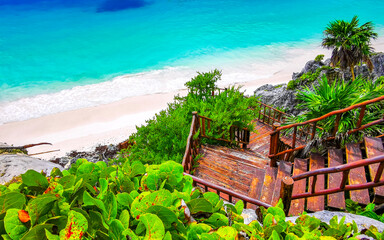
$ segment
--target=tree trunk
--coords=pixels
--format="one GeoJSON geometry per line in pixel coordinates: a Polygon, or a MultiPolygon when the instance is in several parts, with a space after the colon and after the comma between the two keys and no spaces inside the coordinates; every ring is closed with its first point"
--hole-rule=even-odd
{"type": "Polygon", "coordinates": [[[355,79],[354,68],[354,65],[351,65],[350,68],[352,76],[352,83],[355,79]]]}

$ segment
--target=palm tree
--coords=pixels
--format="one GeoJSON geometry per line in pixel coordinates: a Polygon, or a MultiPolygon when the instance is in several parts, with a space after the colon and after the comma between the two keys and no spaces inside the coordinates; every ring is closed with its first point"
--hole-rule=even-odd
{"type": "Polygon", "coordinates": [[[324,32],[325,37],[322,42],[322,46],[328,49],[333,49],[331,60],[331,66],[335,66],[339,65],[342,70],[346,70],[349,66],[352,76],[352,81],[355,81],[354,66],[362,62],[366,62],[369,69],[372,71],[373,65],[369,57],[374,49],[370,45],[371,39],[377,39],[378,34],[373,31],[373,25],[371,21],[359,26],[359,18],[355,15],[350,22],[342,20],[337,20],[329,23],[324,32]]]}

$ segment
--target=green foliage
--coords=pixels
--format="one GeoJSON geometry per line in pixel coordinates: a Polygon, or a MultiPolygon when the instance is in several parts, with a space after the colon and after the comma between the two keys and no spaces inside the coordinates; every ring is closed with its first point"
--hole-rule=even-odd
{"type": "MultiPolygon", "coordinates": [[[[286,123],[302,122],[322,116],[333,111],[341,109],[384,95],[384,85],[381,80],[374,82],[359,78],[352,82],[347,83],[343,81],[336,81],[329,85],[327,78],[324,75],[322,79],[319,83],[319,86],[314,86],[312,90],[307,87],[302,91],[297,94],[297,99],[301,101],[298,107],[307,110],[304,114],[288,119],[286,123]]],[[[359,118],[360,109],[355,109],[342,114],[339,124],[338,133],[340,134],[344,134],[348,131],[355,128],[359,118]]],[[[383,103],[379,103],[367,105],[362,125],[381,118],[384,113],[383,103]]],[[[318,136],[320,137],[329,133],[333,132],[336,116],[331,116],[317,123],[318,126],[324,129],[324,131],[318,131],[318,136]]],[[[384,132],[384,130],[379,124],[371,127],[364,129],[362,134],[374,136],[378,136],[384,132]]],[[[348,136],[351,138],[359,138],[359,136],[348,136]]]]}
{"type": "Polygon", "coordinates": [[[190,94],[194,95],[200,99],[202,99],[202,100],[211,98],[214,91],[218,89],[216,84],[218,80],[220,80],[222,75],[221,71],[220,71],[216,69],[215,70],[210,72],[204,73],[199,73],[199,71],[197,76],[191,79],[191,81],[186,82],[185,85],[188,89],[190,94]]]}
{"type": "MultiPolygon", "coordinates": [[[[263,225],[255,220],[246,226],[241,216],[244,206],[243,201],[238,201],[235,205],[225,204],[216,193],[209,192],[203,193],[197,188],[192,189],[192,178],[183,175],[181,164],[170,161],[157,165],[140,165],[140,162],[125,162],[120,165],[109,166],[99,163],[92,163],[80,158],[73,167],[62,172],[55,170],[51,173],[63,176],[44,178],[49,183],[44,191],[36,191],[36,180],[31,185],[29,177],[22,179],[17,189],[1,186],[0,193],[3,209],[0,215],[0,234],[3,239],[47,239],[51,240],[68,239],[182,239],[240,239],[240,232],[244,232],[251,239],[352,239],[359,234],[355,223],[344,223],[344,218],[339,221],[336,216],[327,224],[307,215],[300,216],[294,223],[286,221],[281,201],[274,207],[262,209],[263,225]],[[20,211],[26,211],[30,218],[20,218],[20,211]],[[84,169],[93,169],[91,177],[83,172],[84,169]],[[133,182],[131,187],[124,186],[129,182],[133,182]],[[67,177],[75,180],[67,182],[67,177]],[[152,184],[152,188],[147,187],[152,184]]],[[[372,227],[365,233],[377,239],[382,239],[382,234],[372,227]]],[[[33,173],[41,182],[44,176],[33,173]]]]}
{"type": "Polygon", "coordinates": [[[384,214],[380,215],[379,215],[374,212],[375,206],[375,204],[371,203],[369,204],[364,208],[361,207],[358,203],[351,200],[352,199],[347,199],[346,202],[346,210],[351,213],[360,215],[374,219],[380,221],[384,223],[384,214]]]}
{"type": "Polygon", "coordinates": [[[314,60],[317,62],[321,62],[324,58],[324,55],[322,54],[320,54],[316,56],[314,60]]]}
{"type": "Polygon", "coordinates": [[[145,126],[137,127],[137,132],[130,137],[136,144],[122,154],[122,158],[118,162],[124,162],[126,158],[130,160],[138,160],[144,163],[153,163],[158,164],[164,161],[171,160],[181,163],[190,129],[192,118],[192,112],[197,111],[199,115],[205,116],[213,119],[212,131],[209,136],[215,137],[228,136],[230,126],[235,125],[239,127],[245,127],[252,129],[252,122],[256,112],[248,108],[252,106],[256,106],[255,98],[245,98],[239,88],[233,87],[212,96],[212,91],[218,87],[214,84],[220,79],[221,73],[216,70],[209,73],[201,73],[186,84],[190,89],[189,94],[185,97],[176,96],[173,103],[168,104],[168,108],[155,115],[153,119],[147,120],[145,126]]]}
{"type": "Polygon", "coordinates": [[[331,69],[331,67],[327,66],[323,66],[321,67],[316,69],[316,71],[314,72],[308,71],[310,72],[305,73],[295,80],[292,80],[288,82],[287,87],[288,90],[294,90],[299,87],[303,87],[308,85],[309,84],[314,82],[319,79],[320,75],[322,70],[331,69]]]}

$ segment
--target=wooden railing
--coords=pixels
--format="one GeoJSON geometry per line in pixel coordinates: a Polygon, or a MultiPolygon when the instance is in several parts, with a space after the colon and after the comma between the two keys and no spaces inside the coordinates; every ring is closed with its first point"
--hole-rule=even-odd
{"type": "Polygon", "coordinates": [[[342,165],[335,167],[325,168],[307,172],[297,175],[292,177],[293,181],[299,181],[299,180],[312,177],[312,183],[309,187],[307,192],[294,195],[290,196],[292,200],[301,198],[305,198],[314,196],[325,195],[345,191],[358,190],[381,186],[384,185],[384,179],[381,178],[383,173],[384,165],[384,155],[375,157],[361,160],[355,162],[342,165]],[[376,174],[371,182],[367,182],[362,184],[348,184],[347,180],[351,169],[368,166],[373,164],[379,164],[376,174]],[[339,183],[339,187],[320,190],[316,190],[316,182],[319,175],[327,175],[333,173],[337,173],[342,172],[343,176],[341,182],[339,183]]]}
{"type": "Polygon", "coordinates": [[[248,204],[252,204],[258,206],[262,206],[266,208],[271,207],[271,205],[249,197],[245,195],[238,193],[228,189],[209,182],[205,180],[189,174],[185,173],[183,174],[192,177],[195,186],[199,186],[200,187],[206,192],[210,190],[216,192],[219,196],[232,203],[233,203],[235,199],[239,199],[243,201],[246,209],[248,204]],[[227,196],[222,196],[225,195],[227,196]]]}
{"type": "Polygon", "coordinates": [[[313,140],[319,132],[323,130],[317,126],[318,122],[330,117],[336,116],[336,119],[334,123],[334,127],[327,140],[335,139],[335,137],[338,131],[341,118],[343,113],[350,111],[354,109],[360,108],[360,112],[359,117],[357,121],[355,129],[352,129],[347,132],[349,134],[362,130],[371,126],[379,124],[384,123],[384,117],[366,124],[362,126],[362,122],[365,114],[366,106],[380,101],[384,100],[384,96],[383,96],[357,104],[344,109],[334,111],[315,119],[313,119],[300,123],[293,124],[281,127],[277,124],[274,125],[274,131],[270,135],[270,143],[271,143],[269,156],[271,159],[271,165],[276,165],[276,159],[287,159],[296,151],[303,149],[309,141],[307,140],[313,140]],[[285,148],[280,146],[282,142],[280,139],[280,134],[288,131],[292,131],[292,140],[290,143],[288,149],[286,146],[285,148]]]}
{"type": "Polygon", "coordinates": [[[190,173],[193,169],[194,159],[197,157],[199,149],[200,142],[199,141],[199,136],[196,136],[197,131],[199,130],[200,126],[199,116],[198,116],[197,112],[193,112],[192,115],[192,121],[189,135],[187,139],[187,143],[185,152],[182,163],[183,168],[185,173],[190,173]]]}
{"type": "Polygon", "coordinates": [[[203,116],[199,116],[197,112],[192,113],[193,116],[189,135],[187,140],[187,144],[182,164],[184,168],[184,172],[189,173],[193,170],[193,163],[198,154],[198,150],[200,143],[200,138],[202,137],[230,143],[241,144],[243,148],[246,148],[249,143],[250,135],[250,131],[245,128],[240,128],[234,125],[230,127],[230,130],[228,135],[221,134],[221,136],[217,138],[212,136],[208,133],[211,132],[212,119],[203,116]]]}
{"type": "Polygon", "coordinates": [[[257,120],[266,124],[270,126],[272,126],[276,123],[283,123],[285,118],[287,114],[277,109],[263,103],[259,101],[257,101],[260,106],[258,114],[257,120]]]}

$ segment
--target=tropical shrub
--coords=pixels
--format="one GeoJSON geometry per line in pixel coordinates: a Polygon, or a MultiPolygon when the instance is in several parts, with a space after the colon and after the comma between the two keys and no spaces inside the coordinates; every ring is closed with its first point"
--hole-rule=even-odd
{"type": "Polygon", "coordinates": [[[251,109],[252,106],[256,106],[255,98],[245,98],[239,87],[231,87],[212,96],[212,91],[217,90],[216,82],[220,80],[221,72],[216,70],[209,73],[201,73],[185,85],[189,88],[189,94],[185,97],[176,96],[173,103],[168,103],[168,108],[155,115],[155,117],[146,121],[146,125],[137,127],[137,132],[129,138],[136,143],[123,155],[128,158],[142,161],[144,163],[160,163],[167,160],[173,160],[181,163],[190,129],[192,118],[192,112],[197,111],[199,115],[205,116],[211,118],[213,122],[211,127],[212,131],[210,135],[217,138],[223,134],[227,135],[231,125],[235,125],[239,127],[246,127],[251,130],[253,129],[252,120],[254,119],[256,111],[251,109]]]}
{"type": "MultiPolygon", "coordinates": [[[[313,90],[307,87],[303,91],[299,91],[297,95],[297,99],[302,102],[297,107],[306,110],[303,114],[293,117],[289,117],[285,123],[288,124],[299,122],[303,122],[308,120],[318,118],[333,111],[341,109],[384,95],[384,90],[383,77],[374,82],[358,77],[354,82],[336,81],[329,85],[327,78],[324,75],[318,86],[313,86],[313,90]]],[[[342,135],[355,128],[359,118],[360,109],[355,109],[342,114],[339,124],[338,133],[342,135]]],[[[375,104],[371,104],[367,106],[363,120],[362,125],[381,118],[384,114],[383,101],[375,104]]],[[[359,135],[345,136],[344,141],[358,140],[362,135],[377,136],[384,133],[384,129],[382,125],[375,125],[361,131],[359,135]]],[[[317,123],[317,125],[325,130],[317,132],[319,137],[323,136],[328,137],[328,134],[333,132],[336,119],[336,114],[317,123]]]]}
{"type": "MultiPolygon", "coordinates": [[[[203,193],[199,188],[193,188],[191,177],[183,175],[183,166],[172,161],[165,162],[160,165],[144,165],[138,161],[131,162],[127,161],[120,165],[107,166],[104,162],[91,163],[84,159],[80,159],[67,170],[53,169],[49,178],[33,170],[29,170],[19,178],[19,180],[6,186],[0,185],[0,234],[3,239],[109,239],[115,240],[126,239],[151,239],[155,240],[170,239],[192,240],[205,239],[240,239],[245,235],[253,239],[354,239],[359,234],[355,222],[344,224],[344,218],[339,221],[336,216],[327,224],[307,215],[300,216],[294,223],[286,221],[281,200],[276,206],[261,210],[263,216],[262,225],[256,220],[246,225],[241,215],[245,204],[239,200],[235,205],[225,204],[216,193],[208,192],[203,193]]],[[[372,227],[367,232],[381,240],[382,234],[372,227]]]]}

